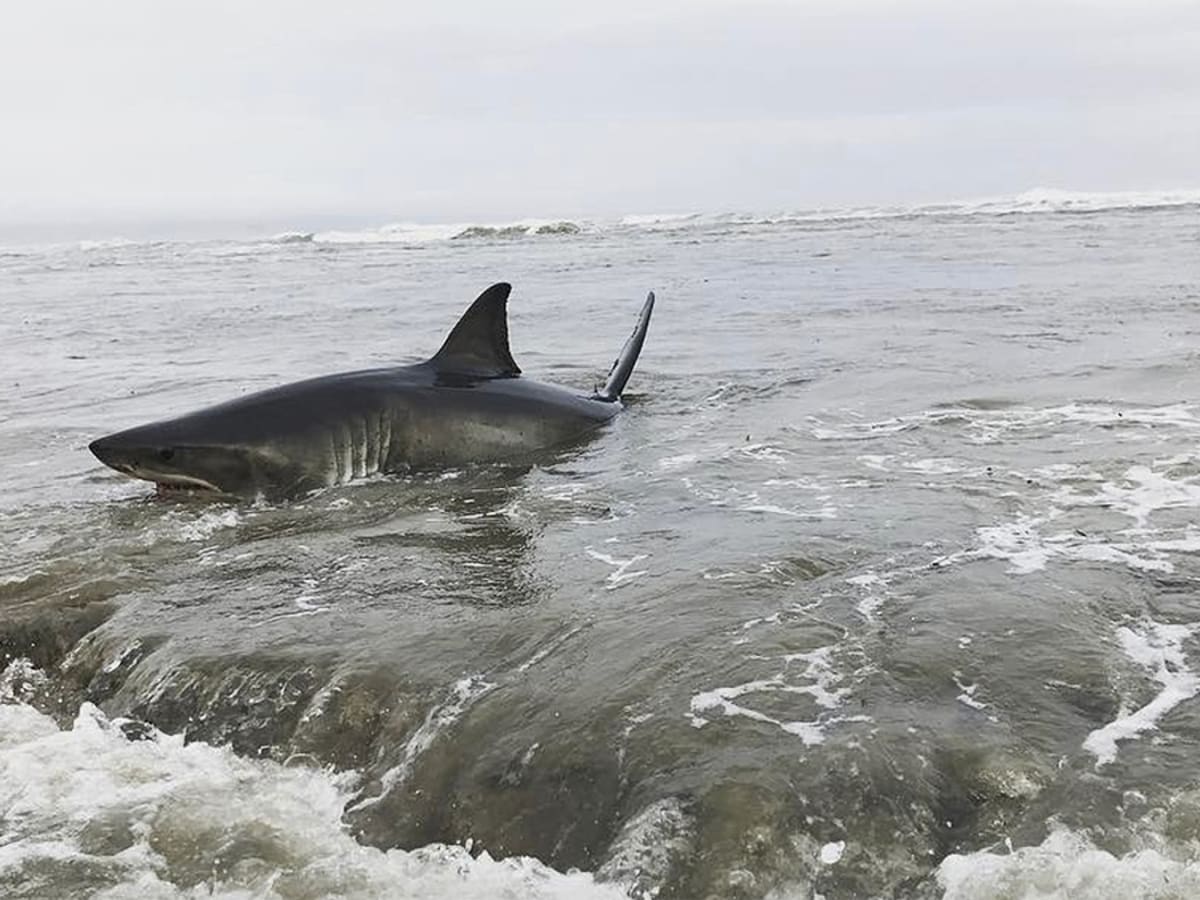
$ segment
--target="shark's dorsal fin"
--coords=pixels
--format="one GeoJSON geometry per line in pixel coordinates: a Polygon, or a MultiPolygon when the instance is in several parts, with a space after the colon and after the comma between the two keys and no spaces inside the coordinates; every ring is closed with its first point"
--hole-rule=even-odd
{"type": "Polygon", "coordinates": [[[501,282],[491,286],[477,298],[455,326],[436,355],[429,362],[438,372],[485,378],[515,377],[521,373],[511,354],[508,337],[506,305],[511,289],[511,284],[501,282]]]}

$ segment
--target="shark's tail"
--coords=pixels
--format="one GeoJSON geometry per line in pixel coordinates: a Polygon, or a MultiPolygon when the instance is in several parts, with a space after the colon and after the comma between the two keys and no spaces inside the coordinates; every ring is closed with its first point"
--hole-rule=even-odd
{"type": "Polygon", "coordinates": [[[594,399],[606,402],[617,402],[631,374],[641,351],[649,325],[656,295],[651,291],[648,295],[633,332],[624,345],[619,356],[613,365],[603,388],[594,394],[594,399]]]}

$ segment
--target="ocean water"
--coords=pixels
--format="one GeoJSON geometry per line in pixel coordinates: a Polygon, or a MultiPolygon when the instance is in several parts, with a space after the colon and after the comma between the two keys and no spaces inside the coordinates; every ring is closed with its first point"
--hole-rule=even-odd
{"type": "Polygon", "coordinates": [[[971,204],[772,215],[637,216],[618,222],[531,222],[265,235],[257,241],[102,241],[5,247],[0,264],[0,894],[6,897],[471,898],[1186,898],[1200,894],[1200,195],[1076,195],[1045,192],[971,204]],[[284,504],[171,501],[98,465],[85,448],[94,436],[294,379],[427,357],[479,290],[509,279],[512,350],[528,376],[589,389],[602,379],[650,288],[660,303],[622,415],[587,444],[518,471],[488,467],[366,480],[284,504]]]}

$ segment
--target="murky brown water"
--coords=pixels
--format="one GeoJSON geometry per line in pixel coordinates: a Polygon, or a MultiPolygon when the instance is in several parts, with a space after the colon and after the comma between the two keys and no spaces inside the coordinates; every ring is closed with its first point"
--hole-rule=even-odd
{"type": "Polygon", "coordinates": [[[322,896],[1009,897],[1046,884],[1068,897],[1193,896],[1200,888],[1196,589],[1200,490],[1200,208],[1183,206],[1094,212],[758,221],[726,217],[459,241],[109,244],[7,250],[0,257],[4,394],[0,396],[0,657],[0,884],[7,896],[322,896]],[[590,444],[525,471],[479,469],[351,484],[287,505],[169,502],[99,466],[84,448],[95,435],[291,379],[427,356],[480,288],[500,278],[515,283],[510,324],[514,354],[528,376],[588,388],[601,379],[650,287],[660,302],[625,413],[590,444]]]}

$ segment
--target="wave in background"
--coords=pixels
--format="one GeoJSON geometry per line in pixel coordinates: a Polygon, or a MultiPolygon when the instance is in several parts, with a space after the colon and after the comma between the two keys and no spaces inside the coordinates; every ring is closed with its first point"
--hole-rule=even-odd
{"type": "MultiPolygon", "coordinates": [[[[1014,195],[920,205],[829,208],[768,213],[640,213],[609,221],[527,220],[503,223],[464,223],[437,225],[398,222],[375,229],[299,233],[302,238],[316,243],[344,244],[363,243],[397,243],[418,244],[444,240],[499,239],[553,237],[614,232],[701,230],[726,226],[780,226],[877,219],[992,216],[1058,213],[1093,213],[1120,210],[1154,210],[1172,207],[1200,206],[1200,189],[1132,192],[1080,192],[1041,188],[1014,195]]],[[[295,233],[275,238],[284,241],[296,240],[295,233]]]]}
{"type": "Polygon", "coordinates": [[[847,222],[908,219],[950,220],[1048,214],[1088,214],[1121,211],[1137,212],[1200,206],[1200,188],[1131,192],[1084,192],[1039,188],[1017,194],[938,203],[819,208],[771,212],[680,213],[672,212],[630,214],[616,219],[523,219],[511,221],[440,223],[402,222],[361,228],[322,229],[297,223],[296,227],[270,235],[247,238],[172,239],[163,237],[130,239],[125,235],[95,236],[87,240],[7,243],[0,256],[23,256],[30,252],[67,248],[86,252],[111,251],[165,244],[237,243],[270,247],[282,245],[370,245],[383,244],[416,246],[447,242],[489,242],[540,239],[561,240],[579,236],[634,235],[641,233],[696,233],[729,229],[837,226],[847,222]]]}

